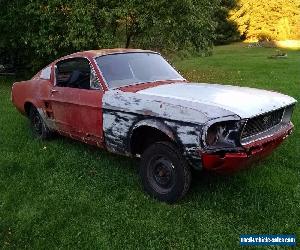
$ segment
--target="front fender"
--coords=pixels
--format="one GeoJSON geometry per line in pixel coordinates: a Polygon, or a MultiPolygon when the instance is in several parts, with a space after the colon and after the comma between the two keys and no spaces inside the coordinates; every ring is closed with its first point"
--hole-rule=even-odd
{"type": "MultiPolygon", "coordinates": [[[[199,140],[201,139],[200,135],[203,127],[196,124],[187,123],[183,122],[153,119],[144,119],[146,120],[141,120],[134,125],[131,130],[128,141],[130,142],[130,139],[133,134],[135,130],[143,126],[151,127],[156,129],[162,132],[168,136],[171,140],[175,142],[179,149],[186,159],[190,164],[192,166],[196,169],[201,169],[201,164],[199,152],[200,148],[200,144],[199,140]]],[[[128,147],[131,148],[131,146],[129,143],[128,147]]]]}
{"type": "Polygon", "coordinates": [[[129,134],[129,137],[130,139],[134,131],[138,128],[142,126],[146,126],[157,129],[162,132],[166,134],[170,139],[175,141],[176,139],[174,133],[171,128],[162,121],[160,121],[156,119],[145,119],[136,123],[132,128],[129,134]]]}
{"type": "Polygon", "coordinates": [[[201,161],[199,151],[201,146],[199,141],[202,128],[202,125],[189,123],[182,121],[174,121],[165,119],[151,118],[136,114],[119,111],[104,109],[103,116],[103,125],[106,148],[111,152],[131,156],[131,144],[130,139],[136,129],[145,126],[154,128],[162,132],[178,145],[180,150],[184,156],[193,167],[200,169],[201,167],[201,161]]]}

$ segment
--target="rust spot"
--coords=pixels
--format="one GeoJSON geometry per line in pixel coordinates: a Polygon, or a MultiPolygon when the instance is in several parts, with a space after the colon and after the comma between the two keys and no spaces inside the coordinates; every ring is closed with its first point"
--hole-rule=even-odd
{"type": "Polygon", "coordinates": [[[149,116],[156,116],[157,114],[156,113],[151,111],[152,110],[144,110],[143,113],[144,115],[149,116]]]}

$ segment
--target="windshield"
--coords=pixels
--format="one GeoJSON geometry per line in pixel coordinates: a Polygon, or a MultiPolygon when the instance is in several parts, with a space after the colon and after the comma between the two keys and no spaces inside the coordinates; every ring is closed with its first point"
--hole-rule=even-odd
{"type": "Polygon", "coordinates": [[[103,76],[110,88],[116,88],[129,85],[146,82],[151,82],[165,80],[185,80],[163,57],[158,54],[152,53],[148,53],[132,52],[134,53],[116,54],[101,56],[95,59],[101,71],[103,76]]]}

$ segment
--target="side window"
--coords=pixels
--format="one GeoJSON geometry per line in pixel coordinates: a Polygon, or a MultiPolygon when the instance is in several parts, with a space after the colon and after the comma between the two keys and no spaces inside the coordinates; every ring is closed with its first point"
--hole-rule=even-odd
{"type": "Polygon", "coordinates": [[[41,79],[50,80],[51,72],[51,66],[49,66],[45,68],[41,71],[40,77],[41,79]]]}
{"type": "Polygon", "coordinates": [[[77,88],[84,89],[90,89],[91,75],[91,70],[90,65],[88,60],[84,58],[73,58],[71,59],[67,59],[63,61],[61,61],[57,63],[55,68],[56,82],[56,86],[65,87],[77,88]]]}

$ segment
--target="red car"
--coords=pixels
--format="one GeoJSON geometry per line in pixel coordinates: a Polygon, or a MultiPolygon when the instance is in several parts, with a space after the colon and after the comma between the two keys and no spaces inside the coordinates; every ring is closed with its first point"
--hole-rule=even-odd
{"type": "Polygon", "coordinates": [[[291,133],[293,126],[290,120],[296,100],[291,97],[274,92],[225,85],[187,82],[160,54],[151,51],[122,49],[108,49],[104,50],[80,52],[58,59],[43,69],[30,80],[15,83],[12,88],[12,100],[17,109],[30,119],[33,130],[37,136],[43,139],[49,137],[54,132],[91,144],[115,153],[130,156],[141,157],[140,176],[145,191],[157,199],[168,202],[174,202],[183,197],[189,188],[191,180],[191,167],[199,170],[203,168],[219,172],[231,172],[246,166],[254,160],[259,159],[269,154],[291,133]]]}

